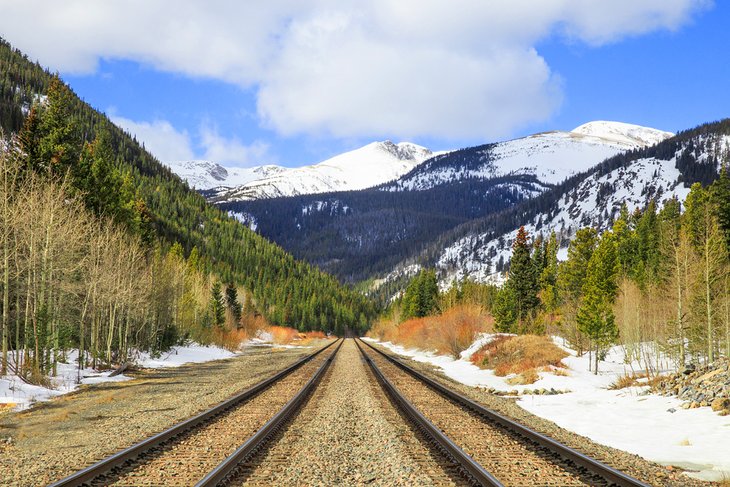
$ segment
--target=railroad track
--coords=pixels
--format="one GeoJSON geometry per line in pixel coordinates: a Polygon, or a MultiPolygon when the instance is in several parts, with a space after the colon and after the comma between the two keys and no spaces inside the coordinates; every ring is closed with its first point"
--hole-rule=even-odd
{"type": "Polygon", "coordinates": [[[356,339],[358,347],[380,382],[394,401],[414,423],[452,462],[456,463],[467,478],[473,483],[490,486],[552,486],[595,485],[630,487],[648,487],[646,484],[480,405],[464,396],[427,377],[366,342],[356,339]]]}
{"type": "Polygon", "coordinates": [[[61,487],[87,485],[119,485],[210,486],[217,485],[239,464],[261,447],[300,407],[315,387],[342,345],[342,339],[323,347],[284,370],[227,400],[183,422],[111,456],[53,484],[52,487],[61,487]],[[337,343],[330,354],[322,353],[337,343]]]}

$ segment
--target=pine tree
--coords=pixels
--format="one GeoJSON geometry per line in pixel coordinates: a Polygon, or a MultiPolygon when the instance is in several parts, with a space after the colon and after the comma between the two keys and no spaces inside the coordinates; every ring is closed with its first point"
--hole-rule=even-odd
{"type": "Polygon", "coordinates": [[[404,294],[403,301],[403,319],[422,317],[436,313],[438,310],[438,302],[439,294],[436,274],[434,270],[424,269],[417,274],[408,285],[404,294]]]}
{"type": "Polygon", "coordinates": [[[221,327],[225,324],[225,308],[221,291],[221,283],[216,281],[212,286],[209,307],[214,326],[221,327]]]}
{"type": "Polygon", "coordinates": [[[570,242],[568,250],[568,259],[559,266],[558,279],[558,286],[560,298],[563,303],[563,313],[564,319],[562,323],[563,333],[581,355],[585,349],[585,337],[578,326],[576,319],[576,311],[580,304],[583,294],[583,287],[588,271],[588,264],[596,246],[597,238],[597,231],[592,228],[582,228],[577,231],[574,239],[570,242]]]}
{"type": "Polygon", "coordinates": [[[594,345],[594,374],[598,373],[599,352],[601,348],[613,343],[618,336],[618,332],[613,311],[613,304],[615,300],[618,288],[617,283],[618,267],[616,244],[613,235],[607,232],[603,234],[596,249],[592,254],[587,267],[587,274],[582,291],[583,295],[577,315],[577,321],[580,331],[589,337],[594,345]]]}
{"type": "Polygon", "coordinates": [[[730,177],[728,165],[726,163],[721,169],[719,178],[713,183],[710,189],[713,200],[716,206],[716,210],[719,224],[724,236],[727,249],[730,253],[730,177]]]}
{"type": "Polygon", "coordinates": [[[717,216],[717,208],[711,196],[710,191],[703,188],[699,183],[694,183],[686,200],[686,209],[685,218],[689,237],[700,258],[701,264],[701,284],[703,300],[702,306],[704,317],[706,346],[708,360],[713,361],[715,356],[714,307],[714,302],[718,293],[717,287],[720,283],[721,271],[727,264],[727,249],[717,216]]]}
{"type": "Polygon", "coordinates": [[[496,330],[503,333],[511,333],[515,331],[516,325],[518,319],[516,297],[513,287],[504,285],[497,293],[492,309],[492,313],[495,319],[496,330]]]}
{"type": "Polygon", "coordinates": [[[234,326],[238,326],[240,322],[242,314],[242,307],[238,299],[238,294],[237,289],[233,283],[229,283],[226,287],[225,294],[226,305],[227,309],[231,314],[234,326]]]}
{"type": "Polygon", "coordinates": [[[509,289],[500,295],[499,306],[503,308],[497,314],[501,317],[497,319],[499,329],[526,332],[536,332],[533,328],[536,313],[540,303],[538,296],[539,288],[537,269],[531,255],[528,240],[528,234],[524,227],[519,228],[513,247],[513,252],[510,264],[510,272],[504,287],[509,289]],[[510,305],[514,305],[514,310],[505,309],[510,305]],[[514,330],[516,324],[519,330],[514,330]],[[515,320],[511,321],[514,315],[515,320]]]}
{"type": "Polygon", "coordinates": [[[541,301],[548,313],[556,313],[561,304],[559,292],[557,284],[558,274],[558,260],[557,256],[558,248],[557,236],[553,231],[545,244],[545,265],[539,279],[541,292],[540,293],[541,301]]]}

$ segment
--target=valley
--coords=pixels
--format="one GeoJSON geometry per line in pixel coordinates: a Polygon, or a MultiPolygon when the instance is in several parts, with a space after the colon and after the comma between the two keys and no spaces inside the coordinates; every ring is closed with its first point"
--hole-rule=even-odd
{"type": "Polygon", "coordinates": [[[190,2],[0,2],[0,486],[404,485],[722,487],[730,486],[730,124],[724,46],[730,43],[730,6],[710,1],[533,4],[477,2],[461,7],[439,2],[190,2]]]}

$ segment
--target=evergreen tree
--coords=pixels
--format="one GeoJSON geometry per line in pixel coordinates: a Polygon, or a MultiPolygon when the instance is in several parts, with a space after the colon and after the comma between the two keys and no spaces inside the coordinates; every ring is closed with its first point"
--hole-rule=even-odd
{"type": "Polygon", "coordinates": [[[597,238],[597,231],[592,228],[582,228],[577,231],[574,239],[570,242],[568,250],[568,259],[559,266],[558,279],[558,286],[560,298],[563,303],[563,314],[562,331],[564,335],[577,350],[580,355],[585,349],[585,337],[578,326],[576,312],[580,304],[583,294],[583,286],[588,270],[588,264],[596,246],[597,238]]]}
{"type": "Polygon", "coordinates": [[[212,286],[209,306],[209,310],[212,318],[213,324],[218,327],[222,327],[225,322],[225,308],[221,291],[221,283],[216,281],[212,286]]]}
{"type": "Polygon", "coordinates": [[[231,314],[234,324],[238,326],[240,322],[242,314],[242,306],[238,300],[238,294],[237,289],[233,283],[229,283],[226,287],[225,294],[226,306],[228,310],[231,314]]]}
{"type": "MultiPolygon", "coordinates": [[[[510,271],[503,290],[498,293],[495,305],[495,319],[499,330],[514,332],[536,332],[532,328],[537,310],[540,304],[538,296],[539,289],[538,274],[534,259],[531,256],[528,240],[528,234],[524,227],[520,227],[517,233],[515,241],[512,246],[513,252],[510,262],[510,271]]],[[[538,258],[542,261],[542,252],[538,258]]]]}
{"type": "Polygon", "coordinates": [[[439,295],[437,279],[435,271],[431,269],[424,269],[417,274],[412,280],[407,287],[403,297],[403,319],[422,317],[432,315],[438,311],[438,301],[439,295]]]}
{"type": "Polygon", "coordinates": [[[587,267],[587,274],[582,291],[583,295],[577,315],[577,321],[580,331],[589,337],[594,345],[594,374],[598,373],[599,352],[601,348],[610,345],[618,336],[618,332],[613,311],[613,305],[618,290],[617,279],[619,267],[617,257],[616,243],[613,235],[607,232],[603,234],[598,245],[592,254],[587,267]]]}
{"type": "Polygon", "coordinates": [[[730,176],[728,173],[729,169],[727,163],[721,169],[719,178],[713,183],[710,189],[713,200],[716,206],[716,210],[719,224],[724,236],[727,249],[730,253],[730,176]]]}
{"type": "Polygon", "coordinates": [[[505,285],[497,292],[492,309],[492,313],[495,319],[495,326],[498,331],[504,333],[511,333],[515,331],[518,318],[517,309],[517,302],[514,289],[510,286],[505,285]]]}
{"type": "Polygon", "coordinates": [[[541,301],[548,313],[556,313],[561,303],[560,296],[557,284],[559,266],[557,257],[558,247],[557,236],[553,231],[545,244],[545,265],[539,278],[541,292],[540,293],[541,301]]]}
{"type": "Polygon", "coordinates": [[[713,361],[715,356],[715,343],[714,302],[717,296],[722,274],[721,270],[727,265],[727,249],[717,216],[717,208],[709,190],[704,188],[698,183],[694,183],[686,200],[686,207],[685,220],[689,237],[700,258],[701,266],[701,275],[702,303],[698,306],[703,310],[705,329],[705,337],[708,361],[713,361]]]}

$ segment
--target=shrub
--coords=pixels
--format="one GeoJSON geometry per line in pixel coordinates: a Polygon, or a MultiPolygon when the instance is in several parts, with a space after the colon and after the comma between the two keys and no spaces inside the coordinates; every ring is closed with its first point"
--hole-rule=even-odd
{"type": "Polygon", "coordinates": [[[294,340],[299,338],[299,334],[298,330],[289,327],[277,326],[271,326],[266,330],[270,333],[273,338],[273,343],[282,345],[286,344],[290,344],[294,340]]]}
{"type": "Polygon", "coordinates": [[[370,336],[374,336],[382,340],[396,343],[405,347],[436,351],[437,353],[450,355],[457,359],[460,353],[471,345],[479,333],[492,330],[493,318],[476,305],[458,305],[448,310],[441,315],[410,319],[398,324],[391,320],[379,320],[371,330],[370,336]]]}
{"type": "Polygon", "coordinates": [[[504,376],[510,374],[520,374],[522,381],[534,380],[525,383],[532,383],[538,379],[537,371],[553,367],[564,367],[561,360],[569,354],[553,343],[548,337],[532,335],[500,335],[472,355],[471,361],[480,367],[493,369],[496,376],[504,376]]]}

